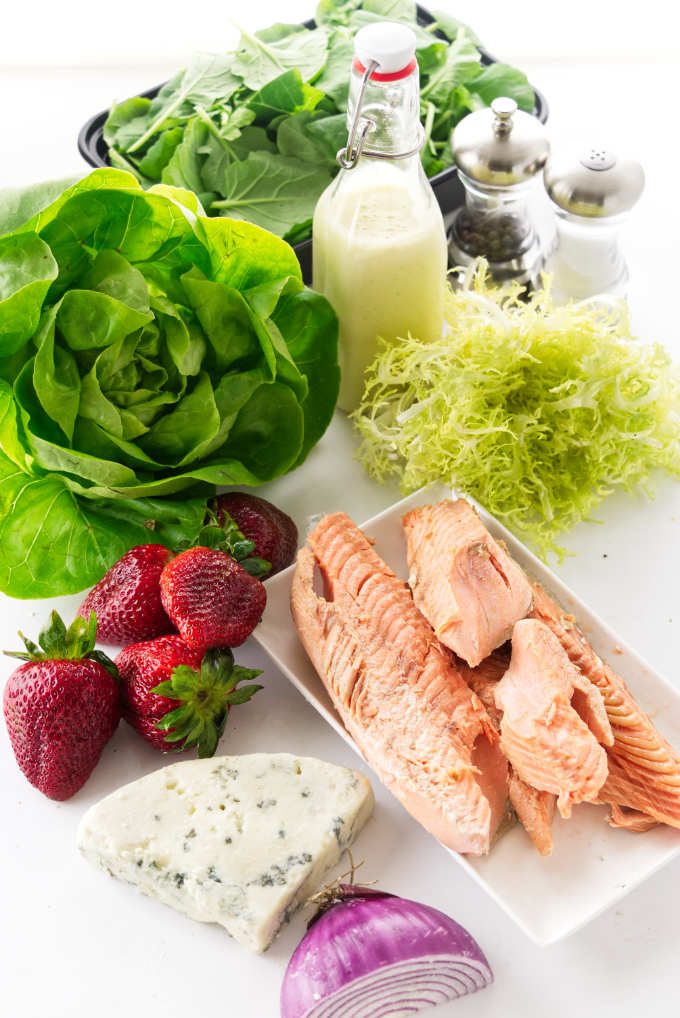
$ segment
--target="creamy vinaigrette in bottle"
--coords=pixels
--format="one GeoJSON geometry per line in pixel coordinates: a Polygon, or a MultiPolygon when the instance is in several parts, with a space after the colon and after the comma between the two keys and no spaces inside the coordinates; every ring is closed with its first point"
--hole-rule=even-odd
{"type": "Polygon", "coordinates": [[[391,343],[410,333],[426,342],[441,335],[447,256],[445,232],[441,212],[420,163],[419,85],[413,32],[405,26],[378,22],[357,32],[348,113],[350,136],[356,115],[360,132],[365,129],[365,144],[349,167],[343,169],[321,197],[315,210],[313,228],[313,287],[327,297],[338,314],[340,329],[340,361],[342,372],[339,406],[346,411],[355,410],[362,396],[365,369],[375,357],[379,336],[391,343]],[[371,60],[375,69],[367,78],[371,60]]]}

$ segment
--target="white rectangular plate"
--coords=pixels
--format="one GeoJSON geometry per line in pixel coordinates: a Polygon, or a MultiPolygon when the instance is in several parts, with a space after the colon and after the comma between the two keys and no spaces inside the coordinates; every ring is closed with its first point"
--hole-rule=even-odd
{"type": "MultiPolygon", "coordinates": [[[[541,858],[519,824],[501,838],[486,858],[451,854],[537,944],[549,944],[567,936],[606,909],[680,853],[680,830],[660,826],[640,835],[613,829],[606,822],[607,808],[583,804],[575,808],[570,821],[554,818],[554,853],[548,858],[541,858]]],[[[568,610],[573,613],[597,652],[624,678],[634,696],[674,746],[680,746],[680,692],[657,674],[515,537],[478,505],[482,522],[496,539],[502,539],[517,562],[568,610]]],[[[344,727],[299,640],[290,614],[289,599],[294,565],[267,582],[267,607],[254,636],[276,665],[346,742],[359,752],[344,727]]],[[[451,491],[441,484],[418,491],[360,526],[375,543],[376,550],[402,579],[407,577],[405,542],[400,519],[412,507],[451,497],[451,491]]]]}

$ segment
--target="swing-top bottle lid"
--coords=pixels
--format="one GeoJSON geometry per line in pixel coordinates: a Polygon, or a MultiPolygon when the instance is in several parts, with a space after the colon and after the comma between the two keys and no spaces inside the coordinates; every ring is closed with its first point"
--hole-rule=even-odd
{"type": "Polygon", "coordinates": [[[375,61],[378,65],[371,76],[372,80],[397,80],[410,74],[415,68],[416,35],[407,25],[394,22],[382,21],[366,25],[358,31],[355,37],[355,53],[354,68],[362,74],[371,61],[375,61]]]}

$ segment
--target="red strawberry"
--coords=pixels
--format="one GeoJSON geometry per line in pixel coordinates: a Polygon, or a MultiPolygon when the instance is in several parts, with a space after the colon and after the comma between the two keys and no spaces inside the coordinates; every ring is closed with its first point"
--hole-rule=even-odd
{"type": "Polygon", "coordinates": [[[212,756],[223,731],[231,705],[246,702],[262,686],[250,685],[236,689],[238,682],[258,676],[261,672],[235,667],[232,652],[227,648],[210,650],[204,655],[187,647],[177,634],[131,645],[120,652],[116,660],[122,684],[125,719],[153,746],[165,752],[197,745],[199,757],[212,756]]]}
{"type": "Polygon", "coordinates": [[[223,551],[200,546],[182,552],[165,566],[160,581],[162,605],[184,641],[190,648],[201,651],[217,646],[238,646],[244,642],[260,620],[266,601],[265,589],[261,582],[249,573],[237,562],[223,551]]]}
{"type": "Polygon", "coordinates": [[[159,582],[162,569],[172,557],[172,552],[158,543],[135,546],[113,565],[86,597],[80,609],[80,614],[87,618],[90,611],[95,611],[98,623],[98,637],[103,642],[121,645],[146,639],[173,632],[173,627],[161,605],[159,582]]]}
{"type": "Polygon", "coordinates": [[[257,496],[239,492],[228,492],[217,497],[215,510],[218,522],[221,526],[225,526],[227,513],[236,524],[245,537],[254,543],[254,555],[271,563],[270,576],[289,566],[295,559],[298,543],[298,532],[295,524],[289,516],[273,504],[257,496]]]}
{"type": "Polygon", "coordinates": [[[4,690],[3,705],[8,732],[18,765],[29,781],[49,798],[61,801],[69,798],[84,785],[98,761],[104,747],[117,727],[121,713],[121,698],[114,664],[100,652],[94,649],[97,627],[95,615],[91,613],[88,624],[79,616],[67,630],[57,612],[52,612],[49,623],[39,635],[40,648],[22,636],[28,653],[11,654],[27,661],[11,674],[4,690]]]}

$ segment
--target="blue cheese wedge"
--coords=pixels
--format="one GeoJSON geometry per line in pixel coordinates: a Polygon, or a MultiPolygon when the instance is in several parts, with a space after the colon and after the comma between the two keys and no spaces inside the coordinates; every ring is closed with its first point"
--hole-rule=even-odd
{"type": "Polygon", "coordinates": [[[327,870],[337,863],[344,849],[351,844],[373,810],[373,795],[368,780],[358,772],[315,759],[282,754],[257,754],[178,762],[124,786],[91,808],[82,819],[78,833],[78,847],[88,861],[196,920],[221,924],[239,943],[256,952],[265,951],[288,916],[318,888],[327,870]]]}

